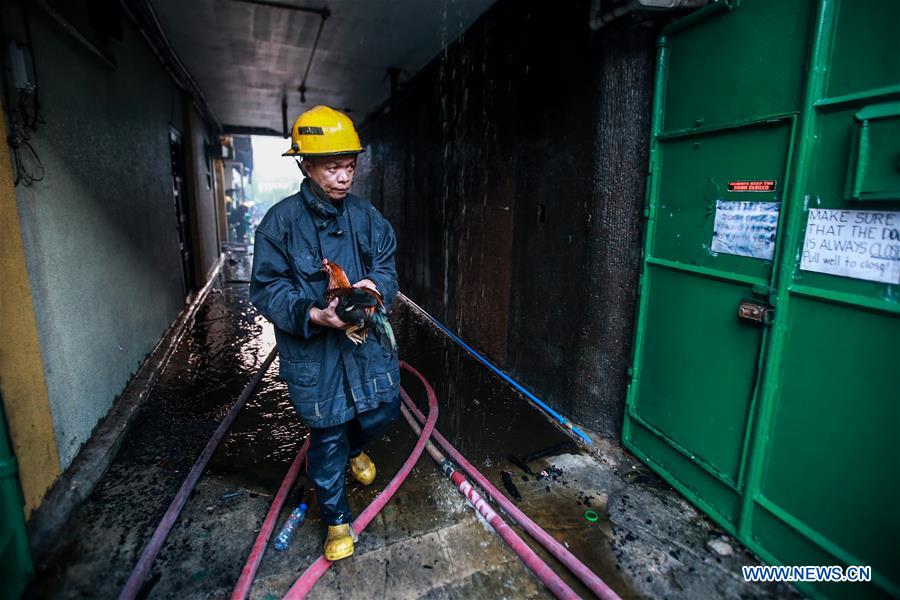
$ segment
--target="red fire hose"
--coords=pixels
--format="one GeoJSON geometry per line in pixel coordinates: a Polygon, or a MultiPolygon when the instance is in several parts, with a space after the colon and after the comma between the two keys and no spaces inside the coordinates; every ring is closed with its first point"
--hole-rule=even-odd
{"type": "MultiPolygon", "coordinates": [[[[430,453],[440,455],[428,440],[432,436],[454,461],[502,508],[533,537],[555,556],[593,592],[604,600],[618,600],[618,596],[597,576],[507,499],[438,432],[434,430],[438,412],[436,396],[429,382],[416,370],[401,360],[400,367],[418,378],[425,388],[429,405],[429,414],[426,418],[402,388],[400,392],[403,401],[416,418],[424,423],[413,451],[388,485],[366,508],[353,523],[354,530],[361,533],[376,515],[391,499],[414,467],[427,444],[431,445],[430,453]]],[[[118,600],[130,600],[136,597],[157,555],[215,450],[277,355],[277,348],[272,350],[214,433],[183,483],[144,550],[120,595],[118,600]]],[[[558,598],[578,597],[509,527],[488,505],[458,471],[449,475],[452,481],[488,520],[498,533],[558,598]]],[[[286,496],[297,476],[309,445],[307,441],[297,455],[280,487],[231,598],[243,600],[247,595],[286,496]]],[[[331,562],[321,556],[298,578],[284,598],[303,598],[330,566],[331,562]]],[[[442,458],[442,463],[452,470],[447,460],[442,458]]],[[[409,415],[404,409],[404,416],[410,419],[409,415]]]]}
{"type": "Polygon", "coordinates": [[[305,459],[309,446],[309,438],[304,443],[290,467],[272,503],[259,533],[255,541],[232,595],[230,600],[244,600],[248,595],[257,571],[262,559],[272,532],[276,525],[278,517],[289,492],[298,476],[301,467],[305,459]]]}
{"type": "Polygon", "coordinates": [[[213,454],[226,433],[274,360],[277,354],[277,348],[273,348],[263,364],[244,389],[239,397],[215,431],[185,479],[135,566],[119,596],[119,600],[131,600],[136,597],[148,574],[156,557],[213,454]]]}
{"type": "MultiPolygon", "coordinates": [[[[599,598],[606,600],[620,600],[618,595],[592,571],[562,545],[535,523],[508,499],[483,475],[456,450],[438,431],[434,430],[431,436],[450,458],[466,472],[478,486],[529,534],[561,562],[599,598]]],[[[424,421],[424,416],[405,392],[401,388],[401,397],[405,405],[420,421],[424,421]]]]}
{"type": "MultiPolygon", "coordinates": [[[[454,468],[429,440],[426,447],[429,454],[439,466],[443,474],[448,477],[460,492],[487,521],[498,535],[519,557],[523,562],[556,597],[562,600],[577,600],[578,596],[527,544],[491,507],[464,476],[454,468]]],[[[421,427],[404,405],[401,410],[403,416],[416,434],[420,433],[421,427]]]]}
{"type": "MultiPolygon", "coordinates": [[[[426,379],[415,369],[403,361],[400,361],[400,367],[416,376],[426,389],[429,406],[429,412],[427,419],[423,418],[425,423],[418,440],[412,452],[403,465],[388,485],[366,508],[352,524],[353,528],[357,533],[362,532],[375,516],[389,501],[409,474],[422,454],[429,437],[434,428],[438,413],[437,401],[434,391],[426,379]]],[[[320,556],[297,580],[287,593],[284,598],[289,599],[295,599],[304,598],[314,585],[333,563],[320,556]]]]}
{"type": "MultiPolygon", "coordinates": [[[[428,440],[428,432],[462,468],[524,529],[553,554],[598,597],[607,600],[619,600],[618,596],[596,575],[506,498],[433,427],[437,416],[436,395],[428,382],[417,370],[402,361],[400,367],[416,376],[426,389],[429,402],[429,414],[426,418],[402,388],[400,393],[404,403],[403,414],[419,437],[413,452],[387,487],[365,510],[354,523],[355,531],[362,531],[390,499],[408,475],[424,448],[441,466],[442,470],[510,547],[550,590],[559,598],[577,598],[576,594],[559,577],[503,520],[474,488],[428,440]],[[409,411],[426,424],[424,431],[413,419],[409,411]]],[[[243,600],[247,595],[283,501],[294,480],[307,447],[306,443],[283,481],[234,592],[231,600],[243,600]]],[[[301,576],[287,593],[284,598],[304,598],[332,563],[320,556],[301,576]]]]}

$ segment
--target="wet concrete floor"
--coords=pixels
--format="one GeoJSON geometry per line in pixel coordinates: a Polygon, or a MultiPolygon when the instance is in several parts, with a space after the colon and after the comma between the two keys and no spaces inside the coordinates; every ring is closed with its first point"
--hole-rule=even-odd
{"type": "MultiPolygon", "coordinates": [[[[626,598],[792,597],[790,588],[742,583],[739,566],[758,562],[614,442],[602,443],[594,454],[575,449],[528,464],[535,473],[548,469],[549,479],[528,475],[510,461],[569,439],[515,391],[459,349],[414,309],[399,303],[391,314],[403,357],[433,383],[440,403],[438,429],[502,490],[501,473],[508,472],[522,497],[519,506],[626,598]],[[585,510],[596,510],[600,518],[594,524],[585,519],[585,510]]],[[[196,457],[275,342],[270,326],[249,306],[246,279],[249,256],[232,247],[221,278],[204,303],[135,422],[111,467],[71,520],[47,559],[38,565],[38,576],[26,595],[35,598],[116,598],[147,541],[196,457]]],[[[355,556],[335,564],[312,591],[313,598],[544,598],[550,595],[436,469],[425,453],[401,489],[361,536],[355,556]]],[[[152,598],[228,598],[281,479],[306,436],[273,365],[218,449],[156,561],[141,596],[152,598]]],[[[323,533],[308,480],[300,477],[278,522],[303,498],[311,505],[309,515],[288,551],[267,550],[250,597],[279,599],[321,551],[323,533]]],[[[358,513],[381,491],[408,455],[416,440],[402,421],[369,451],[379,468],[377,481],[366,489],[348,480],[351,507],[358,513]]],[[[582,597],[591,594],[539,547],[534,546],[582,597]]],[[[424,394],[418,382],[404,374],[403,387],[425,408],[424,394]]]]}

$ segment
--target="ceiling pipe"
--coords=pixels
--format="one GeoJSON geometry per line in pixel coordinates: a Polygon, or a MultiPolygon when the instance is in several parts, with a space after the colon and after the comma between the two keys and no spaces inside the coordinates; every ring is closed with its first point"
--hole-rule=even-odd
{"type": "Polygon", "coordinates": [[[270,127],[260,126],[252,126],[228,124],[223,124],[223,133],[229,135],[255,135],[275,137],[279,136],[283,133],[270,127]]]}
{"type": "Polygon", "coordinates": [[[126,14],[130,18],[179,87],[192,97],[195,105],[209,125],[213,127],[218,134],[223,130],[222,125],[205,96],[202,90],[187,68],[180,59],[168,39],[149,0],[121,0],[121,4],[126,14]]]}
{"type": "Polygon", "coordinates": [[[292,5],[268,0],[231,0],[233,1],[248,4],[272,8],[278,8],[308,13],[317,14],[325,20],[330,15],[330,10],[327,8],[316,8],[292,5]]]}
{"type": "Polygon", "coordinates": [[[307,82],[317,47],[321,37],[322,32],[326,19],[330,16],[330,12],[325,8],[325,12],[321,14],[321,18],[318,30],[310,54],[305,73],[300,86],[299,89],[301,96],[301,102],[305,103],[306,99],[305,95],[307,88],[307,82]]]}
{"type": "MultiPolygon", "coordinates": [[[[325,21],[330,17],[331,12],[327,7],[317,8],[291,5],[269,0],[233,0],[231,1],[271,8],[276,8],[309,13],[319,15],[321,19],[319,25],[311,51],[305,72],[298,90],[301,96],[301,102],[306,103],[307,81],[318,44],[320,40],[325,21]]],[[[285,133],[285,137],[288,137],[286,124],[284,128],[285,133]]]]}
{"type": "Polygon", "coordinates": [[[628,0],[619,4],[606,0],[591,0],[589,26],[594,30],[600,29],[612,21],[627,14],[638,10],[665,11],[679,9],[698,8],[707,4],[710,0],[628,0]]]}
{"type": "Polygon", "coordinates": [[[283,137],[286,138],[290,137],[290,133],[288,127],[288,106],[287,95],[286,93],[282,95],[281,106],[282,115],[283,133],[283,137]]]}

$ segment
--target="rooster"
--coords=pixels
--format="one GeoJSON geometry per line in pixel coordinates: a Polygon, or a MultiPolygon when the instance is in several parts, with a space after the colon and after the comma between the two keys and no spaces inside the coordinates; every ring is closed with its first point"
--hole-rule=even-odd
{"type": "Polygon", "coordinates": [[[384,306],[382,296],[375,290],[366,286],[352,287],[343,269],[335,262],[323,259],[321,269],[329,275],[329,283],[325,299],[326,306],[335,298],[340,298],[335,312],[341,320],[351,325],[345,332],[348,338],[356,344],[365,342],[370,328],[382,344],[393,353],[397,350],[396,340],[384,306]]]}

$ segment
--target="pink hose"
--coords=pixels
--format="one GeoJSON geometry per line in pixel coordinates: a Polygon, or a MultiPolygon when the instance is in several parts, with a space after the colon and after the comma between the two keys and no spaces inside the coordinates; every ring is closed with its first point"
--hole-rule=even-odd
{"type": "Polygon", "coordinates": [[[459,471],[454,471],[450,480],[485,518],[503,540],[538,577],[556,597],[565,600],[579,599],[578,595],[531,549],[489,505],[459,471]]]}
{"type": "MultiPolygon", "coordinates": [[[[592,571],[562,545],[535,523],[498,490],[495,486],[458,452],[447,439],[435,429],[431,436],[453,461],[457,463],[488,495],[494,501],[508,514],[530,535],[562,563],[598,597],[604,600],[620,600],[618,595],[592,571]]],[[[419,421],[424,421],[425,417],[402,388],[401,397],[404,403],[419,421]]]]}
{"type": "Polygon", "coordinates": [[[271,506],[242,571],[231,597],[231,600],[244,600],[248,595],[257,571],[267,547],[268,542],[277,522],[278,517],[289,492],[298,476],[301,467],[305,459],[309,446],[309,439],[306,439],[284,478],[271,506]]]}
{"type": "MultiPolygon", "coordinates": [[[[388,485],[366,508],[352,524],[353,528],[357,533],[362,532],[375,516],[389,501],[409,474],[421,455],[434,428],[438,413],[436,396],[430,384],[418,371],[403,361],[400,361],[400,367],[417,377],[426,389],[429,406],[429,413],[426,420],[423,414],[424,428],[412,452],[403,465],[388,485]]],[[[321,555],[297,580],[284,597],[288,599],[295,599],[304,598],[314,585],[333,563],[321,555]]]]}
{"type": "MultiPolygon", "coordinates": [[[[562,600],[578,600],[578,596],[527,544],[493,509],[490,505],[461,473],[453,468],[443,455],[429,441],[427,450],[442,471],[489,524],[499,536],[517,555],[523,562],[556,597],[562,600]]],[[[422,429],[405,407],[401,407],[402,414],[417,435],[422,429]]]]}
{"type": "Polygon", "coordinates": [[[215,431],[185,479],[135,566],[119,596],[119,600],[131,600],[136,597],[156,557],[213,454],[226,433],[274,360],[277,354],[277,346],[269,354],[263,364],[244,389],[239,397],[215,431]]]}

